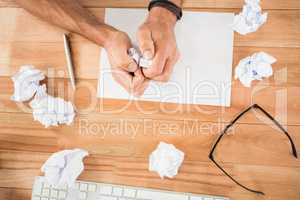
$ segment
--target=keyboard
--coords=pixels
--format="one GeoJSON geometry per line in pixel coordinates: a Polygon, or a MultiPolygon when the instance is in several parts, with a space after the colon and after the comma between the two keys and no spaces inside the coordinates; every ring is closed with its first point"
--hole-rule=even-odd
{"type": "Polygon", "coordinates": [[[57,187],[52,186],[47,183],[45,177],[36,177],[33,187],[32,194],[32,200],[229,200],[229,198],[219,196],[199,195],[200,194],[182,193],[159,190],[143,188],[127,186],[123,185],[116,185],[103,183],[87,182],[81,181],[77,181],[73,187],[68,188],[67,186],[57,187]]]}

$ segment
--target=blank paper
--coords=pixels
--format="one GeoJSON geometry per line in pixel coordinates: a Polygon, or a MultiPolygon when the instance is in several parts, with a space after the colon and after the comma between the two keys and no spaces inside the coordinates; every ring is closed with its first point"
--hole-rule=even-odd
{"type": "MultiPolygon", "coordinates": [[[[110,72],[110,65],[105,50],[101,50],[100,67],[100,72],[98,90],[98,97],[112,99],[124,99],[129,100],[133,99],[147,101],[165,102],[185,104],[194,104],[224,106],[230,106],[232,68],[233,46],[233,32],[230,26],[233,23],[234,13],[213,13],[185,11],[182,20],[177,23],[175,30],[178,47],[181,54],[181,58],[174,68],[170,81],[166,83],[160,83],[151,81],[150,85],[143,96],[136,98],[126,92],[118,83],[114,81],[110,72]]],[[[148,12],[144,9],[119,9],[111,8],[105,10],[105,22],[123,31],[128,33],[134,44],[137,44],[136,35],[138,28],[144,21],[148,12]]]]}

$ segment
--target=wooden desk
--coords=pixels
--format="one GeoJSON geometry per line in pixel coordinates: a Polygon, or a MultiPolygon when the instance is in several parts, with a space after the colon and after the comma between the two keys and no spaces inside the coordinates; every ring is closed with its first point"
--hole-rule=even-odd
{"type": "MultiPolygon", "coordinates": [[[[235,177],[246,185],[264,191],[267,195],[262,198],[243,190],[228,179],[208,160],[208,153],[219,130],[241,110],[255,101],[275,116],[287,127],[300,151],[300,89],[300,0],[266,0],[261,4],[269,13],[269,20],[258,32],[245,36],[235,34],[234,53],[234,66],[244,57],[258,51],[264,51],[276,57],[278,61],[274,66],[275,75],[268,80],[254,84],[251,89],[245,88],[237,81],[233,81],[232,98],[232,106],[226,109],[206,106],[181,106],[169,104],[147,103],[131,104],[123,110],[127,102],[117,101],[106,101],[102,104],[95,96],[96,91],[100,48],[79,36],[73,35],[72,40],[79,88],[74,95],[68,82],[63,48],[62,35],[64,31],[39,20],[27,13],[16,5],[13,0],[0,0],[0,200],[30,200],[33,178],[40,174],[40,167],[50,154],[62,149],[78,147],[89,150],[92,155],[85,160],[86,169],[79,178],[83,180],[97,181],[199,193],[225,195],[237,200],[244,199],[300,199],[300,161],[292,158],[288,141],[282,134],[255,117],[254,113],[249,113],[233,130],[235,134],[226,137],[217,153],[217,157],[225,168],[235,177]],[[21,105],[10,101],[10,97],[13,92],[13,86],[10,76],[16,72],[21,64],[32,64],[48,73],[47,85],[50,94],[60,96],[73,101],[77,108],[78,113],[73,126],[63,126],[46,129],[33,119],[27,104],[21,105]],[[172,143],[186,153],[186,158],[178,176],[174,179],[161,180],[155,173],[148,172],[148,155],[161,140],[172,143]],[[142,113],[141,109],[146,110],[148,114],[142,113]],[[113,108],[119,112],[110,112],[113,108]]],[[[185,0],[184,8],[216,12],[239,12],[244,0],[185,0]]],[[[146,7],[147,0],[82,0],[83,4],[91,10],[99,19],[103,19],[104,7],[146,7]]]]}

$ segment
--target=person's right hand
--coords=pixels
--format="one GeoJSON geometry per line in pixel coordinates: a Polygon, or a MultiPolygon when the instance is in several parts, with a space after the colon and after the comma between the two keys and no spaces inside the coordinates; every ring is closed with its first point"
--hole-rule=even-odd
{"type": "Polygon", "coordinates": [[[136,96],[141,96],[144,92],[148,85],[149,80],[145,78],[141,70],[137,65],[135,61],[128,55],[128,51],[132,46],[131,42],[127,34],[123,32],[119,31],[114,31],[110,36],[105,44],[104,48],[107,50],[108,56],[112,69],[112,74],[114,79],[125,89],[130,93],[136,96]]]}

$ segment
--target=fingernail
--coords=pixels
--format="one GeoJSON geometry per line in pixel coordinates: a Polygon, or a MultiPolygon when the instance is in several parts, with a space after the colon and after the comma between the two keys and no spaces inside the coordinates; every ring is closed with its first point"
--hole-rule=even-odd
{"type": "Polygon", "coordinates": [[[136,71],[137,67],[136,63],[130,63],[128,67],[128,69],[131,73],[132,72],[136,71]]]}
{"type": "Polygon", "coordinates": [[[151,51],[150,50],[146,50],[143,54],[143,57],[147,59],[152,59],[153,56],[151,51]]]}

